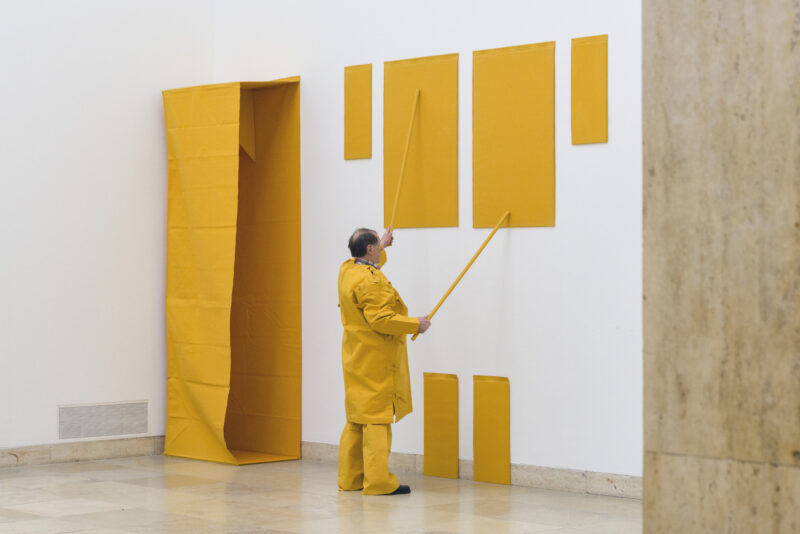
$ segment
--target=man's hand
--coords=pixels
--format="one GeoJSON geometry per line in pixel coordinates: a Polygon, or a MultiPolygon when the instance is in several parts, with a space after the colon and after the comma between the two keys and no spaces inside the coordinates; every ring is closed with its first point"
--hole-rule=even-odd
{"type": "Polygon", "coordinates": [[[393,241],[393,231],[391,228],[386,230],[386,231],[380,240],[380,244],[382,248],[387,248],[391,246],[393,241]]]}
{"type": "Polygon", "coordinates": [[[418,334],[422,334],[430,328],[431,324],[430,320],[425,316],[421,316],[423,317],[418,317],[416,318],[420,321],[419,322],[418,334]]]}

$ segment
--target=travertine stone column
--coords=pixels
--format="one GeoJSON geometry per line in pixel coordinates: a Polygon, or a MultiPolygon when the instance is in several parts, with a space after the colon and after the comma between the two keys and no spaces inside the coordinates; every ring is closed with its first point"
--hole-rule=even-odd
{"type": "Polygon", "coordinates": [[[800,533],[800,0],[643,1],[644,278],[644,377],[645,393],[644,524],[646,533],[800,533]]]}

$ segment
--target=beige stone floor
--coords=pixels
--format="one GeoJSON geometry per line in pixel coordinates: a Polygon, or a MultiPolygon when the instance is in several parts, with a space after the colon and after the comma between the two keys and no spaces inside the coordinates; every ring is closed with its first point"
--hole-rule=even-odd
{"type": "Polygon", "coordinates": [[[412,486],[412,495],[366,497],[357,492],[339,493],[336,489],[336,465],[311,461],[285,462],[238,467],[158,456],[0,469],[0,533],[32,533],[41,534],[75,532],[108,533],[203,533],[231,532],[314,533],[540,533],[605,533],[624,534],[641,532],[641,502],[637,500],[575,494],[429,477],[408,473],[397,473],[412,486]]]}

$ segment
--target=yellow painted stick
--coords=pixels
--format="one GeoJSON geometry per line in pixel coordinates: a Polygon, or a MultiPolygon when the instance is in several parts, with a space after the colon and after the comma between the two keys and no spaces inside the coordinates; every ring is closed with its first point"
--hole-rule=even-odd
{"type": "MultiPolygon", "coordinates": [[[[510,214],[510,212],[506,211],[474,255],[449,288],[436,305],[432,311],[427,317],[431,319],[472,265],[487,245],[502,224],[510,214]]],[[[411,339],[414,340],[418,337],[419,333],[413,335],[411,339]]]]}
{"type": "Polygon", "coordinates": [[[402,161],[399,175],[397,188],[391,217],[388,229],[393,229],[404,176],[404,172],[410,145],[410,141],[421,91],[417,89],[412,107],[411,117],[402,161]]]}

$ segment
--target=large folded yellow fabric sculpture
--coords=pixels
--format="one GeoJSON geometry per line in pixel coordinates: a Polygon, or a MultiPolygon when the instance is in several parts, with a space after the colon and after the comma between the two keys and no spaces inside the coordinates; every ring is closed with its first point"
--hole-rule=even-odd
{"type": "Polygon", "coordinates": [[[168,146],[167,294],[166,305],[168,374],[165,454],[236,464],[300,458],[301,345],[300,324],[300,236],[299,77],[267,82],[233,83],[171,90],[163,92],[168,146]]]}

